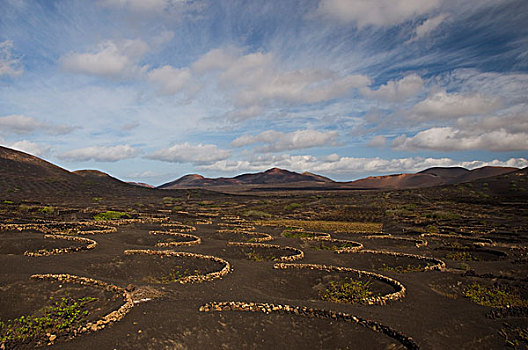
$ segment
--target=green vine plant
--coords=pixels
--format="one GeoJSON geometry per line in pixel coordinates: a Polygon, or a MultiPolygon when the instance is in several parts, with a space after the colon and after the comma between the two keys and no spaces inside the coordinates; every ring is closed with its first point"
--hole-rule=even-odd
{"type": "Polygon", "coordinates": [[[386,264],[383,264],[381,268],[378,269],[382,271],[393,272],[401,273],[414,272],[419,272],[423,271],[429,266],[431,266],[431,264],[427,263],[423,266],[420,262],[418,265],[414,265],[410,264],[404,265],[390,266],[386,264]]]}
{"type": "Polygon", "coordinates": [[[269,261],[280,261],[280,259],[272,255],[264,255],[254,251],[252,251],[247,254],[248,259],[254,261],[260,262],[269,261]]]}
{"type": "Polygon", "coordinates": [[[330,281],[328,288],[320,292],[319,295],[323,300],[340,303],[354,304],[355,303],[363,303],[365,299],[376,295],[374,293],[371,289],[371,282],[367,281],[356,280],[352,278],[346,278],[345,281],[330,281]]]}
{"type": "Polygon", "coordinates": [[[97,298],[87,297],[76,299],[66,296],[57,301],[52,306],[47,306],[41,309],[34,315],[25,315],[15,319],[4,322],[0,322],[0,344],[9,348],[14,344],[31,342],[32,341],[46,341],[55,339],[57,334],[64,333],[77,329],[84,324],[89,313],[87,309],[87,305],[98,300],[97,298]]]}
{"type": "Polygon", "coordinates": [[[468,298],[472,301],[482,306],[495,307],[528,307],[528,300],[522,298],[518,292],[513,288],[508,289],[504,287],[486,287],[477,283],[473,283],[465,288],[463,292],[464,297],[468,298]]]}
{"type": "Polygon", "coordinates": [[[356,248],[358,244],[352,243],[344,243],[336,244],[326,245],[324,241],[321,241],[319,244],[312,246],[312,249],[319,250],[330,250],[334,251],[343,249],[352,248],[356,248]]]}
{"type": "Polygon", "coordinates": [[[188,269],[184,269],[180,266],[175,267],[177,268],[171,268],[171,271],[166,275],[160,277],[157,282],[160,283],[175,283],[182,279],[183,278],[192,275],[196,275],[200,274],[200,270],[194,270],[194,272],[192,272],[188,269]]]}

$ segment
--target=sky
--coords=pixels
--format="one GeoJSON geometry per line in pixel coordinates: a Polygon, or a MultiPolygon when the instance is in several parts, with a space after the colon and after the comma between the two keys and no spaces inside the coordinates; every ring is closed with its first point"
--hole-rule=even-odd
{"type": "Polygon", "coordinates": [[[101,0],[0,0],[0,144],[36,155],[69,170],[98,169],[126,181],[137,181],[158,185],[193,172],[209,177],[230,176],[277,167],[299,172],[310,171],[338,180],[351,180],[372,175],[413,172],[436,166],[463,166],[470,169],[486,165],[528,167],[528,0],[101,0]]]}

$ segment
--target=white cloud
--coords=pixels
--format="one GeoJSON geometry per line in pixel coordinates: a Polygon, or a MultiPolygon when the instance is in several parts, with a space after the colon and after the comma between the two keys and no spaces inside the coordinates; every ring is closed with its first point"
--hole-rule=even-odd
{"type": "Polygon", "coordinates": [[[386,138],[382,135],[379,135],[372,137],[368,144],[369,147],[384,147],[386,143],[386,138]]]}
{"type": "Polygon", "coordinates": [[[186,142],[186,143],[177,145],[164,149],[159,150],[145,157],[147,158],[176,163],[182,163],[205,164],[214,162],[228,158],[231,154],[232,151],[220,149],[215,145],[211,144],[204,144],[192,145],[186,142]]]}
{"type": "Polygon", "coordinates": [[[159,13],[166,9],[169,5],[171,1],[169,0],[100,0],[99,4],[110,7],[121,8],[140,13],[142,12],[155,13],[159,13]]]}
{"type": "Polygon", "coordinates": [[[447,14],[441,14],[434,17],[429,18],[421,24],[417,26],[412,37],[407,42],[407,43],[421,39],[427,36],[437,28],[448,16],[447,14]]]}
{"type": "Polygon", "coordinates": [[[10,144],[6,144],[7,147],[37,156],[43,156],[47,154],[51,151],[52,147],[48,145],[35,143],[27,140],[22,140],[10,144]]]}
{"type": "Polygon", "coordinates": [[[6,41],[0,42],[0,77],[5,76],[3,75],[14,77],[18,76],[22,74],[24,70],[21,63],[21,59],[13,57],[12,50],[13,46],[13,42],[9,40],[4,40],[6,41]]]}
{"type": "Polygon", "coordinates": [[[322,132],[315,130],[299,130],[289,133],[285,133],[273,130],[268,130],[254,136],[250,135],[244,135],[237,138],[231,142],[231,145],[235,147],[240,147],[256,143],[264,143],[264,146],[257,148],[257,152],[278,152],[288,150],[302,149],[331,144],[335,144],[338,133],[335,131],[322,132]]]}
{"type": "Polygon", "coordinates": [[[528,160],[523,158],[514,158],[504,161],[497,160],[487,161],[459,161],[449,158],[424,158],[420,157],[410,158],[383,159],[378,157],[374,158],[362,158],[342,157],[336,154],[323,157],[316,157],[309,155],[284,155],[266,155],[247,160],[238,160],[234,161],[224,160],[198,167],[201,171],[213,171],[234,174],[251,171],[262,171],[274,167],[280,167],[299,172],[309,171],[324,175],[339,175],[353,177],[376,174],[384,174],[414,172],[437,166],[461,166],[470,169],[487,165],[498,166],[510,166],[522,168],[528,166],[528,160]]]}
{"type": "Polygon", "coordinates": [[[42,127],[44,124],[34,119],[34,118],[22,115],[8,115],[10,116],[0,117],[0,127],[2,131],[6,131],[18,134],[23,134],[32,132],[42,127]]]}
{"type": "Polygon", "coordinates": [[[117,161],[135,157],[138,152],[136,149],[129,145],[117,145],[115,146],[93,146],[69,151],[59,154],[59,158],[70,161],[88,161],[90,160],[102,162],[115,162],[117,161]]]}
{"type": "Polygon", "coordinates": [[[496,130],[503,129],[511,133],[515,133],[528,132],[528,104],[522,104],[513,107],[514,110],[509,113],[501,115],[481,117],[463,118],[456,121],[456,126],[462,130],[470,131],[473,133],[478,133],[476,132],[484,133],[496,130]]]}
{"type": "Polygon", "coordinates": [[[227,116],[240,120],[252,117],[259,113],[267,107],[278,107],[296,104],[308,104],[328,101],[350,94],[354,89],[366,86],[371,82],[367,76],[358,74],[342,75],[330,70],[304,69],[290,70],[286,71],[279,69],[279,64],[272,53],[263,53],[259,52],[243,55],[240,49],[232,48],[211,50],[195,62],[192,66],[193,71],[200,74],[209,76],[213,74],[222,92],[228,96],[236,109],[227,116]]]}
{"type": "Polygon", "coordinates": [[[142,56],[146,54],[149,49],[148,45],[140,39],[128,40],[118,43],[109,40],[100,43],[94,52],[82,53],[73,52],[61,57],[61,64],[64,69],[71,72],[113,78],[122,78],[134,75],[145,69],[147,67],[139,67],[138,62],[142,56]]]}
{"type": "Polygon", "coordinates": [[[439,151],[478,150],[499,151],[497,152],[509,151],[528,150],[528,132],[512,133],[502,129],[481,133],[474,133],[457,129],[452,127],[435,127],[419,132],[414,137],[409,137],[402,135],[393,140],[392,147],[399,150],[410,150],[427,149],[439,151]]]}
{"type": "Polygon", "coordinates": [[[337,20],[343,23],[355,23],[358,28],[362,28],[368,26],[393,26],[414,18],[423,15],[436,8],[440,5],[440,0],[321,0],[317,10],[317,14],[330,19],[337,20]]]}
{"type": "Polygon", "coordinates": [[[61,135],[66,134],[70,132],[76,128],[69,126],[65,125],[61,125],[46,123],[39,121],[34,118],[23,115],[8,115],[10,116],[0,117],[0,132],[5,132],[19,134],[26,134],[31,133],[37,131],[43,131],[49,134],[56,135],[61,135]]]}
{"type": "Polygon", "coordinates": [[[503,100],[495,96],[485,96],[481,94],[475,94],[447,93],[444,89],[431,95],[424,100],[416,104],[410,111],[407,119],[418,120],[430,120],[449,119],[469,116],[486,114],[500,109],[503,105],[503,100]]]}
{"type": "Polygon", "coordinates": [[[169,95],[175,94],[185,89],[189,89],[191,84],[191,71],[187,68],[178,69],[168,65],[167,65],[160,68],[152,70],[148,73],[149,80],[153,83],[158,86],[159,90],[163,93],[169,95]]]}
{"type": "MultiPolygon", "coordinates": [[[[233,47],[228,47],[222,48],[213,49],[208,52],[201,57],[196,61],[192,64],[192,69],[197,72],[202,73],[213,70],[227,69],[234,64],[238,57],[242,56],[242,52],[241,49],[233,47]]],[[[271,56],[264,56],[261,54],[253,54],[247,56],[246,61],[257,61],[256,58],[260,58],[259,61],[262,61],[263,57],[271,58],[271,56]]]]}
{"type": "Polygon", "coordinates": [[[385,84],[381,85],[377,90],[373,90],[366,88],[361,89],[362,94],[367,97],[392,102],[401,102],[419,93],[422,89],[424,85],[423,79],[418,74],[410,74],[396,81],[394,80],[389,81],[385,84]]]}

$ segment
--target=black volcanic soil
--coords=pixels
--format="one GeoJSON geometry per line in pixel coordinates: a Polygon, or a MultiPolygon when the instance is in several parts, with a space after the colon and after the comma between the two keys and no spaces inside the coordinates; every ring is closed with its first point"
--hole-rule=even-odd
{"type": "MultiPolygon", "coordinates": [[[[87,219],[97,213],[115,209],[144,217],[165,215],[172,221],[182,221],[197,228],[192,234],[203,239],[200,245],[159,249],[153,245],[169,238],[147,234],[151,230],[164,230],[160,223],[135,223],[116,226],[118,232],[90,235],[99,245],[93,250],[55,256],[31,257],[21,255],[41,233],[0,231],[0,261],[0,317],[2,321],[35,312],[44,305],[51,294],[66,291],[75,296],[96,296],[101,302],[100,311],[93,310],[95,317],[119,305],[115,296],[91,287],[32,281],[31,274],[63,273],[96,278],[131,290],[136,304],[122,320],[94,333],[83,334],[71,340],[59,337],[50,348],[61,349],[262,349],[393,349],[402,348],[402,343],[382,332],[350,322],[328,318],[313,318],[293,314],[231,311],[199,312],[200,306],[213,301],[234,301],[283,304],[342,312],[377,322],[413,339],[421,349],[502,349],[507,346],[506,337],[528,327],[526,313],[509,313],[501,311],[501,317],[489,317],[495,308],[476,304],[462,294],[466,286],[477,283],[484,287],[508,285],[519,291],[521,300],[527,300],[528,250],[528,187],[525,170],[467,184],[409,191],[320,193],[316,195],[285,192],[279,194],[269,193],[262,197],[226,195],[204,191],[162,191],[112,183],[99,188],[70,183],[74,191],[66,196],[58,192],[56,183],[32,183],[11,177],[0,198],[1,224],[17,222],[67,222],[87,219]],[[270,233],[274,239],[267,243],[304,250],[305,258],[294,263],[334,265],[374,271],[395,279],[406,287],[406,296],[398,301],[388,301],[386,305],[343,304],[321,300],[317,292],[331,280],[347,274],[306,270],[276,270],[273,261],[248,260],[248,250],[225,244],[231,238],[216,236],[224,220],[214,217],[211,224],[196,224],[205,206],[218,208],[222,215],[240,216],[248,225],[252,223],[247,211],[268,210],[272,219],[307,220],[327,212],[336,217],[341,213],[350,221],[363,217],[358,209],[349,214],[347,207],[365,208],[365,215],[376,209],[385,233],[420,239],[421,233],[448,232],[463,233],[470,237],[493,239],[492,246],[475,246],[468,240],[458,242],[472,254],[489,254],[489,250],[504,252],[498,258],[469,261],[446,259],[445,255],[459,248],[447,246],[457,240],[429,240],[431,245],[416,247],[412,242],[382,239],[361,239],[362,234],[349,234],[349,239],[363,243],[366,249],[380,249],[445,259],[447,270],[398,272],[396,266],[417,266],[420,262],[413,258],[365,253],[336,254],[333,250],[312,249],[297,238],[281,237],[283,228],[255,225],[254,232],[270,233]],[[215,256],[229,261],[233,270],[222,278],[195,284],[165,283],[167,276],[179,277],[189,272],[207,273],[220,270],[220,264],[197,259],[123,254],[127,249],[152,249],[182,251],[215,256]],[[46,214],[38,209],[51,205],[55,211],[46,214]],[[514,242],[503,240],[494,241],[495,236],[515,238],[514,242]],[[114,194],[105,190],[120,187],[114,194]],[[294,208],[287,205],[293,202],[300,204],[294,208]],[[17,246],[17,254],[9,253],[17,246]],[[17,185],[21,190],[10,191],[17,185]],[[169,207],[167,197],[172,197],[169,207]]],[[[382,282],[372,281],[373,290],[382,295],[393,292],[395,288],[382,282]]],[[[277,258],[289,253],[279,249],[257,250],[277,258]]],[[[519,339],[519,349],[527,345],[519,339]]],[[[334,238],[347,238],[336,233],[334,238]]]]}
{"type": "Polygon", "coordinates": [[[79,247],[86,246],[86,242],[80,242],[57,238],[55,239],[45,238],[43,233],[19,232],[0,232],[0,254],[8,254],[22,255],[26,252],[36,252],[40,250],[51,250],[55,249],[79,247]]]}
{"type": "Polygon", "coordinates": [[[177,283],[178,279],[186,276],[202,274],[202,275],[222,269],[223,265],[218,263],[195,258],[185,257],[163,256],[158,256],[139,254],[131,255],[120,255],[111,259],[97,259],[86,267],[87,274],[97,279],[124,283],[128,282],[136,284],[156,284],[177,283]]]}

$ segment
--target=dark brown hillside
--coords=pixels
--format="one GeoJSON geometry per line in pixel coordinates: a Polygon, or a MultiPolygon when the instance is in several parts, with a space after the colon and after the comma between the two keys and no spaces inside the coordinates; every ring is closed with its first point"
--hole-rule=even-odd
{"type": "Polygon", "coordinates": [[[72,201],[90,199],[97,197],[122,196],[138,197],[151,195],[154,190],[128,184],[101,172],[92,170],[71,172],[29,154],[0,146],[0,199],[9,200],[23,200],[55,202],[59,200],[64,201],[72,201]]]}
{"type": "Polygon", "coordinates": [[[442,178],[446,179],[451,178],[457,178],[465,175],[470,172],[470,170],[460,167],[433,167],[419,172],[416,174],[428,174],[442,178]]]}
{"type": "Polygon", "coordinates": [[[502,167],[486,166],[472,170],[468,173],[464,174],[459,180],[461,182],[465,182],[472,181],[480,179],[492,177],[513,172],[518,170],[517,168],[509,167],[502,167]]]}
{"type": "Polygon", "coordinates": [[[73,181],[77,176],[66,170],[41,159],[26,153],[0,146],[0,175],[4,181],[23,176],[26,180],[51,181],[73,181]]]}
{"type": "Polygon", "coordinates": [[[500,175],[509,173],[519,169],[508,167],[495,167],[488,166],[470,170],[460,167],[436,167],[427,169],[414,174],[401,174],[381,176],[376,176],[358,180],[348,183],[347,187],[353,188],[370,189],[405,189],[430,187],[442,185],[463,183],[500,175]]]}
{"type": "Polygon", "coordinates": [[[263,172],[251,174],[245,174],[237,176],[234,178],[244,184],[267,184],[288,183],[308,181],[325,182],[334,182],[327,178],[309,173],[305,173],[301,174],[294,172],[282,169],[277,168],[273,168],[263,172]]]}
{"type": "Polygon", "coordinates": [[[399,174],[383,176],[376,176],[358,180],[349,183],[347,187],[354,188],[383,189],[393,189],[416,188],[436,186],[444,184],[445,180],[441,177],[431,174],[422,174],[399,174]]]}
{"type": "Polygon", "coordinates": [[[196,174],[190,174],[182,177],[174,181],[169,182],[157,187],[160,189],[185,188],[197,188],[211,186],[234,185],[240,184],[240,182],[236,180],[227,178],[206,178],[200,175],[196,174]]]}
{"type": "Polygon", "coordinates": [[[283,169],[273,168],[264,172],[252,173],[239,175],[233,178],[206,178],[197,174],[192,174],[186,175],[174,181],[158,186],[160,189],[183,188],[198,188],[214,186],[235,186],[258,185],[276,185],[296,183],[315,184],[327,183],[331,184],[335,183],[331,179],[318,175],[307,172],[301,174],[283,169]]]}

